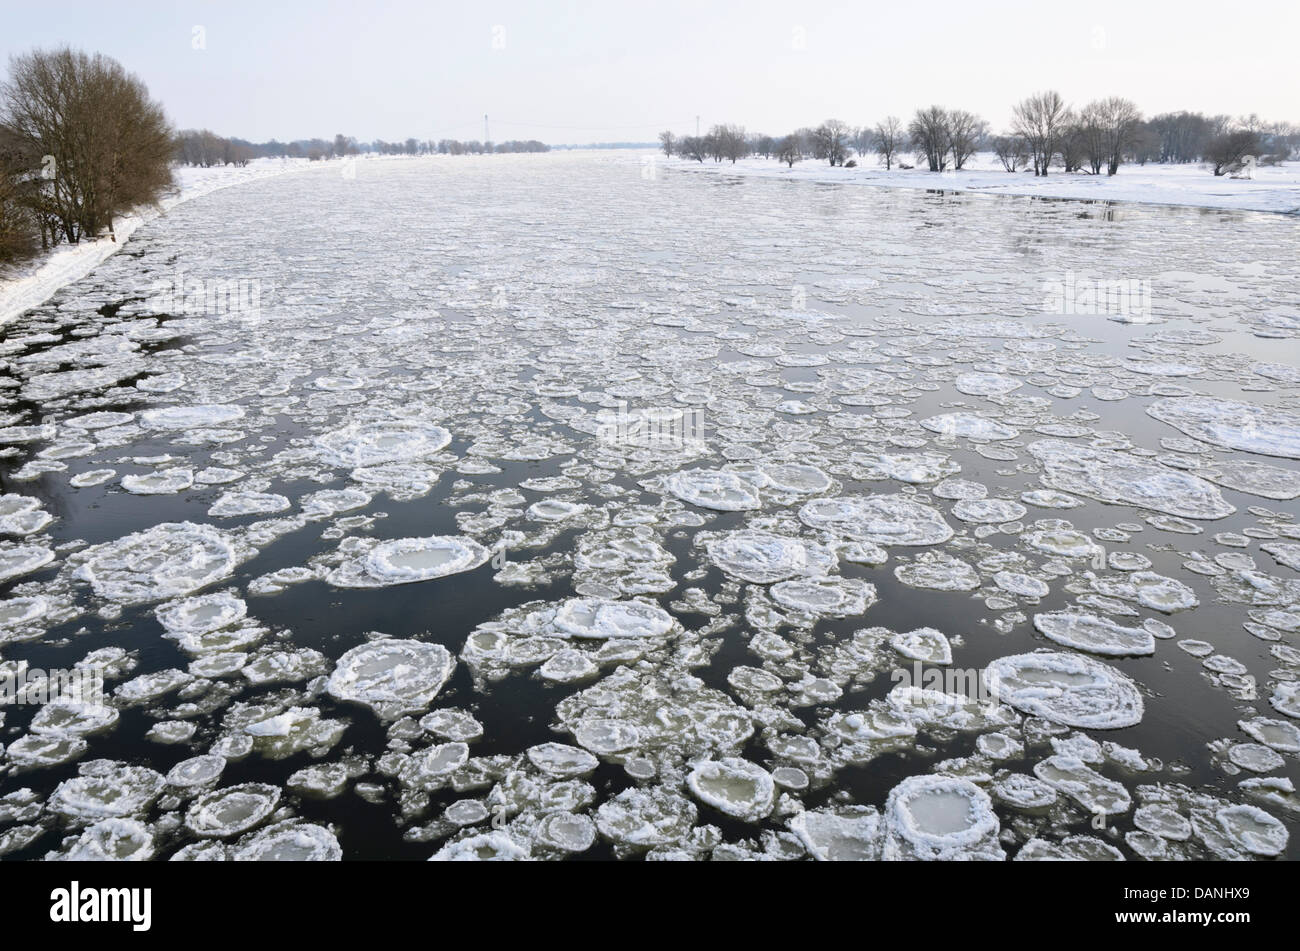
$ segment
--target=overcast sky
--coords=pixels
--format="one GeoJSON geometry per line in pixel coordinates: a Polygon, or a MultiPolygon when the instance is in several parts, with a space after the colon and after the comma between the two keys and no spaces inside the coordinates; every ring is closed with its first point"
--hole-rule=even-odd
{"type": "Polygon", "coordinates": [[[1183,108],[1300,121],[1300,87],[1295,78],[1300,0],[1253,0],[1247,3],[1149,0],[1114,2],[893,0],[840,3],[697,0],[536,0],[520,2],[224,0],[218,3],[177,0],[61,0],[56,4],[2,0],[0,54],[65,44],[112,55],[144,80],[178,127],[201,127],[258,141],[349,134],[359,138],[481,138],[483,113],[490,113],[492,139],[537,138],[552,143],[653,139],[662,127],[690,133],[695,123],[736,122],[773,135],[835,116],[857,126],[933,103],[971,109],[1002,128],[1016,99],[1042,88],[1055,88],[1075,104],[1114,93],[1134,99],[1147,114],[1183,108]]]}

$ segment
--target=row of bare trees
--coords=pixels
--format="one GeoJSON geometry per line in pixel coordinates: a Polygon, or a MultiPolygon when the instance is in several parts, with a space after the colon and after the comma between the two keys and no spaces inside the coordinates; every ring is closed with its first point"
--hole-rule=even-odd
{"type": "Polygon", "coordinates": [[[0,89],[0,262],[13,261],[62,242],[75,243],[113,229],[114,219],[137,207],[156,203],[172,185],[171,161],[175,143],[161,106],[151,99],[143,83],[110,58],[65,48],[18,55],[11,60],[9,76],[0,89]]]}
{"type": "Polygon", "coordinates": [[[257,156],[254,149],[247,143],[240,140],[221,137],[208,130],[188,130],[178,133],[175,139],[176,161],[192,166],[207,167],[232,165],[245,166],[257,156]]]}
{"type": "Polygon", "coordinates": [[[990,150],[1007,172],[1031,171],[1045,177],[1054,166],[1066,172],[1115,175],[1124,163],[1205,161],[1217,176],[1237,171],[1254,156],[1260,164],[1275,164],[1300,151],[1300,133],[1287,123],[1265,124],[1255,116],[1235,120],[1225,116],[1208,118],[1194,113],[1166,113],[1147,120],[1131,100],[1115,96],[1097,99],[1075,110],[1054,90],[1031,95],[1014,106],[1011,130],[992,136],[987,122],[971,112],[936,105],[918,110],[906,124],[893,115],[872,126],[853,127],[835,118],[778,138],[745,132],[744,126],[715,125],[704,135],[680,137],[668,130],[658,136],[664,154],[698,161],[733,162],[751,155],[774,158],[792,167],[795,162],[810,158],[838,166],[855,166],[854,156],[875,155],[886,169],[913,167],[901,159],[909,155],[930,171],[962,170],[977,151],[990,150]]]}

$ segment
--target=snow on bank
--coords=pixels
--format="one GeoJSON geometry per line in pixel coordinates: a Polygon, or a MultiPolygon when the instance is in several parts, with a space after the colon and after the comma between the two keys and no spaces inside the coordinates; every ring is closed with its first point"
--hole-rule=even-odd
{"type": "Polygon", "coordinates": [[[244,167],[175,168],[177,191],[160,202],[160,210],[146,209],[115,221],[116,242],[108,236],[74,245],[60,245],[53,251],[10,269],[0,270],[0,325],[4,325],[24,312],[45,302],[61,288],[82,278],[100,263],[123,246],[137,228],[182,202],[225,188],[307,167],[310,163],[305,159],[259,159],[244,167]]]}
{"type": "Polygon", "coordinates": [[[960,172],[932,173],[920,168],[886,170],[876,166],[872,156],[861,160],[864,164],[857,168],[833,168],[823,161],[807,160],[788,168],[774,159],[750,158],[733,163],[707,160],[702,164],[687,159],[666,159],[660,154],[650,161],[670,168],[726,174],[767,177],[816,182],[841,182],[882,187],[926,189],[1051,198],[1130,202],[1300,214],[1300,163],[1256,168],[1253,179],[1216,178],[1206,165],[1169,165],[1123,166],[1115,177],[1053,172],[1045,178],[1035,178],[1031,172],[1004,172],[993,153],[980,153],[960,172]]]}

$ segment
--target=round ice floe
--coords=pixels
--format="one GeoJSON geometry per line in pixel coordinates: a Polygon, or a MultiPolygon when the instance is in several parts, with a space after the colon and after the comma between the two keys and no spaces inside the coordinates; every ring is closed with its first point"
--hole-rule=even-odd
{"type": "Polygon", "coordinates": [[[1275,750],[1262,744],[1250,743],[1239,743],[1231,747],[1228,751],[1228,757],[1233,764],[1240,768],[1260,773],[1273,771],[1285,765],[1285,759],[1275,750]]]}
{"type": "Polygon", "coordinates": [[[1215,817],[1222,831],[1237,846],[1247,852],[1266,857],[1280,856],[1286,848],[1289,837],[1286,827],[1269,813],[1257,807],[1248,805],[1234,805],[1218,809],[1215,817]]]}
{"type": "Polygon", "coordinates": [[[1277,684],[1269,700],[1270,704],[1278,711],[1294,718],[1300,718],[1300,681],[1289,681],[1277,684]]]}
{"type": "Polygon", "coordinates": [[[310,823],[289,822],[258,831],[234,847],[231,856],[234,861],[341,861],[342,849],[333,833],[322,826],[310,823]]]}
{"type": "Polygon", "coordinates": [[[823,811],[806,811],[798,813],[789,822],[790,829],[802,842],[812,857],[820,861],[870,861],[880,858],[880,817],[875,811],[858,807],[841,814],[823,811]]]}
{"type": "Polygon", "coordinates": [[[50,606],[46,598],[38,595],[10,598],[0,603],[0,631],[17,628],[27,625],[45,615],[50,606]]]}
{"type": "Polygon", "coordinates": [[[1275,750],[1287,753],[1300,753],[1300,728],[1287,721],[1261,717],[1256,717],[1249,720],[1238,721],[1238,726],[1253,739],[1275,750]]]}
{"type": "Polygon", "coordinates": [[[115,469],[97,469],[84,472],[72,477],[69,482],[74,488],[83,488],[97,486],[113,478],[117,474],[115,469]]]}
{"type": "Polygon", "coordinates": [[[758,765],[737,757],[726,757],[719,760],[707,760],[697,763],[687,778],[687,784],[696,797],[706,804],[736,818],[757,821],[770,813],[773,807],[775,788],[771,774],[758,765]]]}
{"type": "Polygon", "coordinates": [[[1192,831],[1191,823],[1173,807],[1162,803],[1155,803],[1142,806],[1135,810],[1133,818],[1134,824],[1138,829],[1168,840],[1184,841],[1191,837],[1192,831]]]}
{"type": "Polygon", "coordinates": [[[62,858],[71,861],[146,861],[154,855],[153,835],[145,823],[125,818],[109,818],[96,823],[85,830],[62,858]]]}
{"type": "Polygon", "coordinates": [[[445,784],[446,780],[469,760],[469,749],[466,743],[460,742],[450,742],[425,748],[411,755],[406,767],[402,770],[402,780],[405,785],[418,789],[435,789],[445,784]]]}
{"type": "Polygon", "coordinates": [[[761,469],[769,481],[770,489],[801,494],[812,494],[827,490],[832,484],[830,477],[820,469],[811,465],[791,463],[780,463],[776,464],[764,464],[761,469]]]}
{"type": "Polygon", "coordinates": [[[954,386],[958,391],[968,395],[986,396],[995,395],[1003,395],[1021,387],[1024,383],[1017,378],[995,373],[968,372],[959,375],[954,381],[954,386]]]}
{"type": "Polygon", "coordinates": [[[1037,777],[1076,801],[1093,814],[1115,815],[1125,812],[1131,807],[1131,796],[1123,785],[1104,776],[1089,766],[1078,756],[1058,753],[1035,764],[1034,773],[1037,777]]]}
{"type": "Polygon", "coordinates": [[[423,581],[471,570],[485,563],[492,554],[488,549],[469,538],[453,536],[433,536],[421,538],[404,538],[381,542],[371,549],[364,562],[365,571],[371,577],[384,584],[399,584],[423,581]]]}
{"type": "Polygon", "coordinates": [[[70,762],[82,756],[88,748],[88,742],[80,736],[66,733],[52,733],[48,734],[30,733],[12,742],[4,752],[9,762],[19,770],[45,768],[70,762]]]}
{"type": "Polygon", "coordinates": [[[988,795],[968,780],[944,776],[910,776],[894,787],[888,796],[885,812],[888,843],[897,847],[899,854],[922,859],[952,859],[967,853],[992,849],[1001,857],[996,841],[999,823],[988,795]]]}
{"type": "Polygon", "coordinates": [[[759,508],[761,503],[758,495],[752,486],[733,472],[715,470],[695,469],[674,473],[667,478],[665,485],[668,491],[687,502],[701,507],[722,511],[737,511],[759,508]]]}
{"type": "Polygon", "coordinates": [[[1146,412],[1153,417],[1175,427],[1193,438],[1217,446],[1271,456],[1300,459],[1300,413],[1245,402],[1207,397],[1193,396],[1158,400],[1147,407],[1146,412]]]}
{"type": "Polygon", "coordinates": [[[1282,500],[1300,498],[1300,472],[1248,460],[1217,460],[1212,463],[1196,469],[1194,474],[1210,482],[1263,498],[1282,500]]]}
{"type": "Polygon", "coordinates": [[[933,432],[947,436],[996,441],[1012,439],[1019,435],[1018,431],[979,414],[956,412],[934,416],[920,421],[921,426],[933,432]]]}
{"type": "Polygon", "coordinates": [[[999,658],[988,665],[985,672],[987,687],[999,700],[1027,713],[1070,726],[1088,729],[1111,729],[1131,726],[1140,722],[1144,712],[1143,700],[1135,684],[1118,670],[1082,655],[1043,651],[999,658]]]}
{"type": "Polygon", "coordinates": [[[992,788],[994,795],[1000,800],[1018,809],[1027,810],[1039,810],[1044,809],[1056,802],[1059,796],[1054,788],[1036,777],[1020,773],[1010,773],[994,781],[992,788]]]}
{"type": "Polygon", "coordinates": [[[993,576],[993,581],[1000,589],[1022,597],[1041,598],[1046,596],[1050,591],[1049,585],[1039,578],[1019,572],[1009,571],[997,571],[993,576]]]}
{"type": "Polygon", "coordinates": [[[187,490],[194,484],[193,470],[185,468],[172,468],[142,475],[127,475],[122,478],[121,485],[128,492],[139,495],[150,495],[173,494],[187,490]]]}
{"type": "Polygon", "coordinates": [[[824,574],[834,563],[834,555],[817,546],[813,546],[794,538],[756,530],[737,530],[709,540],[706,547],[710,559],[730,576],[756,584],[767,584],[806,574],[824,574]]]}
{"type": "Polygon", "coordinates": [[[243,599],[227,592],[222,592],[184,599],[161,605],[155,611],[156,616],[171,637],[199,636],[231,625],[243,620],[247,613],[247,606],[243,599]]]}
{"type": "Polygon", "coordinates": [[[388,463],[412,462],[440,452],[451,442],[451,435],[446,429],[429,423],[407,420],[386,421],[352,424],[319,437],[316,442],[322,458],[334,465],[350,468],[372,466],[388,463]]]}
{"type": "Polygon", "coordinates": [[[970,564],[942,552],[925,552],[913,562],[900,565],[894,569],[894,575],[902,583],[915,588],[950,591],[969,591],[980,587],[979,575],[970,564]]]}
{"type": "Polygon", "coordinates": [[[639,601],[615,601],[593,598],[575,598],[565,602],[555,613],[554,626],[562,634],[573,637],[594,639],[656,637],[666,634],[673,626],[672,616],[656,605],[639,601]]]}
{"type": "Polygon", "coordinates": [[[563,779],[585,775],[595,770],[599,764],[599,760],[584,749],[564,744],[554,743],[547,743],[532,747],[526,753],[532,764],[547,775],[563,779]]]}
{"type": "Polygon", "coordinates": [[[1137,656],[1154,654],[1155,640],[1151,633],[1144,628],[1127,628],[1099,615],[1073,612],[1055,612],[1035,615],[1034,627],[1051,640],[1062,645],[1097,654],[1116,656],[1137,656]]]}
{"type": "Polygon", "coordinates": [[[851,496],[813,500],[800,508],[799,517],[804,523],[814,528],[829,531],[848,538],[867,541],[881,545],[904,545],[913,546],[937,544],[952,538],[953,531],[938,510],[905,496],[906,495],[851,496]]]}
{"type": "Polygon", "coordinates": [[[1025,506],[1017,502],[1000,499],[983,499],[981,500],[965,500],[957,502],[952,511],[954,516],[966,522],[989,524],[1012,522],[1023,517],[1027,510],[1025,506]]]}
{"type": "Polygon", "coordinates": [[[876,588],[857,579],[834,578],[820,581],[790,580],[774,584],[771,589],[772,598],[784,608],[813,615],[841,617],[862,614],[876,601],[876,588]]]}
{"type": "Polygon", "coordinates": [[[30,732],[38,734],[67,734],[83,736],[104,732],[112,728],[117,722],[120,715],[117,709],[102,703],[89,702],[81,700],[60,698],[43,705],[31,721],[30,732]]]}
{"type": "Polygon", "coordinates": [[[557,499],[546,499],[530,505],[526,513],[531,519],[550,522],[561,521],[581,514],[589,509],[587,505],[569,502],[557,499]]]}
{"type": "Polygon", "coordinates": [[[272,514],[287,510],[291,504],[288,498],[280,494],[242,491],[224,493],[208,510],[208,515],[214,517],[233,517],[272,514]]]}
{"type": "Polygon", "coordinates": [[[925,663],[946,665],[952,662],[951,646],[946,636],[934,628],[922,627],[909,632],[895,632],[890,637],[890,645],[902,656],[925,663]]]}
{"type": "Polygon", "coordinates": [[[552,655],[538,668],[538,674],[544,679],[559,683],[571,683],[591,677],[599,672],[599,668],[584,651],[566,648],[552,655]]]}
{"type": "Polygon", "coordinates": [[[218,426],[243,418],[245,414],[244,407],[236,405],[228,405],[207,404],[190,406],[175,406],[149,410],[140,413],[139,417],[141,424],[151,429],[170,430],[190,430],[218,426]]]}
{"type": "Polygon", "coordinates": [[[54,553],[50,549],[39,546],[21,545],[0,550],[0,583],[41,568],[54,560],[54,553]]]}
{"type": "Polygon", "coordinates": [[[595,824],[587,816],[558,812],[545,816],[538,825],[534,834],[538,844],[565,852],[572,853],[584,852],[594,844],[597,830],[595,824]]]}
{"type": "Polygon", "coordinates": [[[0,494],[0,534],[29,535],[39,531],[53,521],[53,516],[41,510],[39,499],[17,494],[0,494]]]}
{"type": "Polygon", "coordinates": [[[451,654],[441,645],[417,641],[384,638],[351,649],[339,659],[326,687],[327,692],[336,698],[369,706],[383,719],[393,719],[426,709],[451,674],[455,662],[451,654]]]}
{"type": "Polygon", "coordinates": [[[694,804],[684,797],[660,787],[642,788],[632,787],[621,792],[601,805],[597,811],[597,827],[602,835],[616,843],[639,848],[647,848],[669,844],[684,838],[695,824],[698,812],[694,804]]]}
{"type": "Polygon", "coordinates": [[[225,758],[215,754],[204,754],[177,763],[167,774],[166,781],[170,786],[186,789],[200,788],[215,785],[227,765],[225,758]]]}
{"type": "Polygon", "coordinates": [[[127,817],[144,813],[163,791],[164,778],[154,770],[103,760],[98,760],[82,766],[80,776],[61,782],[51,795],[47,804],[50,811],[76,819],[91,819],[111,817],[127,817]]]}
{"type": "Polygon", "coordinates": [[[186,813],[185,824],[193,833],[206,838],[222,838],[240,834],[260,824],[273,812],[279,801],[281,793],[278,787],[259,783],[247,783],[211,791],[197,798],[186,813]]]}
{"type": "Polygon", "coordinates": [[[520,845],[506,833],[501,830],[472,836],[449,843],[432,856],[430,861],[522,861],[530,859],[530,850],[525,846],[520,845]]]}
{"type": "Polygon", "coordinates": [[[233,542],[227,534],[211,526],[183,522],[162,524],[89,549],[79,555],[81,565],[76,572],[76,577],[90,582],[98,596],[117,603],[132,604],[185,595],[229,575],[238,561],[233,542]]]}
{"type": "Polygon", "coordinates": [[[1045,439],[1029,444],[1026,449],[1044,466],[1042,481],[1051,488],[1109,503],[1127,503],[1178,517],[1213,520],[1232,514],[1236,509],[1224,499],[1215,486],[1193,475],[1149,462],[1129,454],[1084,446],[1057,439],[1045,439]]]}

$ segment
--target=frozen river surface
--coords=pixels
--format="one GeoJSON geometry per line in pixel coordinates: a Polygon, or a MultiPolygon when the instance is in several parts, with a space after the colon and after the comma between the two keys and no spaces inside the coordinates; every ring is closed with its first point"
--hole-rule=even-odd
{"type": "Polygon", "coordinates": [[[0,421],[0,853],[10,858],[1234,858],[1296,856],[1300,733],[1300,222],[1290,217],[861,189],[687,174],[607,157],[547,155],[319,168],[198,198],[141,229],[121,254],[4,330],[0,421]]]}

